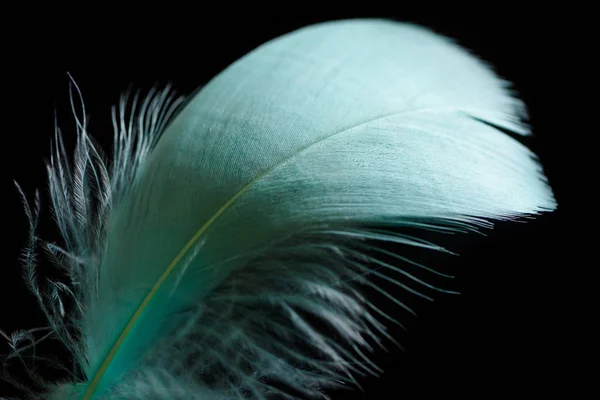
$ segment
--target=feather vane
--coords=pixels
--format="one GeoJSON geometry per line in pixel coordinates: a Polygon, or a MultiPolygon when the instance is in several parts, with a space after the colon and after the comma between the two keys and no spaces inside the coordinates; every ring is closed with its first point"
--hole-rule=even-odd
{"type": "MultiPolygon", "coordinates": [[[[502,130],[529,136],[524,106],[490,67],[448,39],[415,25],[379,20],[349,20],[313,25],[272,40],[235,62],[184,103],[168,89],[151,93],[141,104],[136,96],[129,111],[125,99],[113,115],[115,134],[112,162],[108,163],[86,132],[85,118],[77,118],[79,130],[73,168],[69,167],[59,132],[49,169],[50,193],[55,218],[65,245],[45,244],[71,278],[70,284],[54,283],[51,298],[40,298],[52,330],[69,350],[84,379],[51,387],[52,399],[215,399],[327,398],[327,388],[359,385],[357,376],[382,373],[369,354],[395,340],[386,330],[386,323],[401,323],[378,307],[359,290],[365,285],[411,313],[396,293],[384,290],[373,278],[393,284],[402,292],[430,300],[427,290],[442,291],[408,270],[408,264],[426,274],[444,274],[372,244],[376,242],[446,251],[404,230],[474,231],[491,227],[489,220],[507,220],[553,210],[557,205],[535,154],[502,130]],[[77,305],[66,320],[61,297],[69,296],[77,305]]],[[[26,276],[37,294],[35,273],[26,276]]],[[[33,229],[37,214],[27,207],[33,229]]],[[[34,271],[35,260],[26,259],[28,271],[34,271]]]]}

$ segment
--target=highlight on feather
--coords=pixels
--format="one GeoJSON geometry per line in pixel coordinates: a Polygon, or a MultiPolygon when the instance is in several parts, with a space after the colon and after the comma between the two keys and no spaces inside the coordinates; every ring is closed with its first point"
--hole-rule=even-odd
{"type": "Polygon", "coordinates": [[[387,332],[387,323],[402,324],[365,294],[370,290],[412,314],[402,295],[431,299],[428,293],[443,292],[425,277],[444,274],[381,245],[448,251],[420,237],[419,231],[470,232],[492,227],[492,220],[508,220],[553,210],[557,205],[534,154],[498,128],[527,136],[524,106],[489,67],[449,40],[416,25],[380,20],[350,20],[316,24],[274,39],[235,62],[184,103],[169,89],[152,91],[140,105],[138,95],[128,107],[127,96],[113,112],[115,135],[112,160],[108,165],[88,134],[85,117],[76,117],[78,139],[71,169],[59,130],[48,170],[51,205],[64,244],[40,242],[34,233],[39,207],[25,203],[33,234],[25,258],[25,277],[47,318],[50,331],[67,347],[75,366],[64,366],[74,374],[72,382],[47,385],[46,399],[215,399],[327,398],[328,388],[359,386],[357,376],[382,373],[369,354],[397,340],[387,332]],[[71,282],[51,282],[42,290],[35,277],[34,248],[39,243],[68,275],[71,282]],[[75,306],[67,311],[62,302],[66,295],[75,306]],[[386,290],[380,281],[393,285],[394,291],[386,290]]]}

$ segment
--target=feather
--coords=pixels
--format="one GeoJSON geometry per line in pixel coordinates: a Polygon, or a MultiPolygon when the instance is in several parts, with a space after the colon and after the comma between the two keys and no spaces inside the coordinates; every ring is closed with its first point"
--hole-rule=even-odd
{"type": "MultiPolygon", "coordinates": [[[[272,40],[239,59],[182,104],[170,88],[150,93],[143,102],[123,100],[113,114],[115,137],[112,161],[107,163],[87,132],[85,117],[77,117],[78,138],[73,167],[69,167],[59,132],[48,171],[53,212],[64,244],[44,244],[67,272],[71,282],[52,284],[47,296],[39,298],[52,330],[70,352],[82,379],[48,386],[50,399],[257,399],[309,397],[326,398],[327,388],[358,384],[357,377],[381,372],[370,357],[374,345],[396,340],[386,332],[386,323],[397,322],[367,298],[361,288],[370,288],[411,313],[398,292],[428,298],[424,288],[437,289],[404,267],[410,263],[427,274],[441,273],[384,249],[382,243],[446,251],[405,230],[463,232],[492,227],[493,220],[510,220],[553,210],[557,205],[535,154],[510,135],[529,136],[524,104],[511,93],[509,84],[496,76],[490,67],[450,40],[417,25],[381,20],[344,20],[313,25],[272,40]],[[381,278],[399,289],[391,293],[370,277],[381,278]],[[67,295],[76,306],[65,314],[62,300],[67,295]]],[[[35,273],[29,271],[27,278],[37,294],[35,273]]],[[[35,271],[35,258],[27,257],[26,270],[35,271]]]]}

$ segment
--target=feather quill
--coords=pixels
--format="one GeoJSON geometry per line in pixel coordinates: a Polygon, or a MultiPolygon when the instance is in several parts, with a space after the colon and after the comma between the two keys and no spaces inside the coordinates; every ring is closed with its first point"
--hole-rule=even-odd
{"type": "MultiPolygon", "coordinates": [[[[108,163],[87,133],[85,117],[77,117],[78,138],[73,167],[69,167],[59,131],[48,170],[53,214],[65,243],[43,245],[70,277],[69,283],[51,282],[46,290],[39,289],[35,274],[35,257],[26,257],[27,279],[47,317],[51,331],[67,347],[82,378],[48,387],[50,399],[215,399],[327,398],[326,389],[357,382],[356,376],[381,372],[369,357],[373,345],[395,340],[387,333],[385,323],[398,322],[378,308],[359,289],[366,285],[411,312],[396,293],[385,291],[369,277],[379,277],[416,296],[428,297],[415,287],[433,287],[403,267],[409,262],[429,274],[440,273],[376,246],[386,242],[441,251],[441,247],[400,231],[404,228],[458,232],[492,227],[489,221],[506,220],[553,210],[557,205],[534,153],[501,130],[529,136],[524,106],[487,65],[445,37],[415,25],[382,20],[344,20],[313,25],[272,40],[235,62],[184,103],[169,88],[132,101],[123,100],[113,114],[115,135],[112,161],[108,163]],[[62,299],[67,297],[76,305],[66,315],[62,299]],[[313,322],[315,318],[330,326],[329,334],[313,322]],[[398,261],[390,265],[383,255],[398,261]]],[[[38,212],[26,206],[33,230],[38,212]]]]}

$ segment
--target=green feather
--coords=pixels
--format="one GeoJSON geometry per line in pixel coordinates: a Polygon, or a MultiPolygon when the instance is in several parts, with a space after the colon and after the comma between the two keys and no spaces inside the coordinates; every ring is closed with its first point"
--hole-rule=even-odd
{"type": "MultiPolygon", "coordinates": [[[[82,339],[64,338],[87,377],[85,381],[55,388],[55,397],[89,400],[107,398],[205,399],[268,398],[279,391],[261,378],[271,376],[308,395],[353,379],[361,371],[376,373],[377,369],[362,350],[387,333],[375,316],[385,315],[355,289],[362,284],[380,289],[365,278],[370,272],[418,295],[397,276],[431,287],[402,269],[400,265],[391,265],[367,255],[365,239],[441,249],[420,239],[397,233],[396,228],[474,230],[492,220],[504,220],[555,209],[556,203],[533,153],[498,128],[528,136],[524,105],[510,93],[508,84],[496,77],[489,67],[451,41],[418,26],[379,20],[353,20],[326,23],[304,28],[267,43],[237,61],[197,92],[163,130],[164,122],[173,110],[163,96],[140,114],[148,121],[164,116],[150,129],[137,126],[147,139],[119,145],[119,137],[136,137],[124,122],[118,131],[112,176],[107,171],[106,208],[95,228],[100,232],[90,244],[82,238],[91,228],[63,221],[66,239],[76,242],[65,251],[85,260],[84,265],[70,268],[83,289],[75,295],[83,310],[77,319],[82,339]],[[341,339],[321,333],[302,316],[301,310],[328,321],[341,339]],[[322,356],[306,354],[299,343],[307,344],[322,356]]],[[[65,209],[59,172],[54,172],[56,205],[65,209]]],[[[400,304],[394,293],[384,293],[400,304]]]]}

